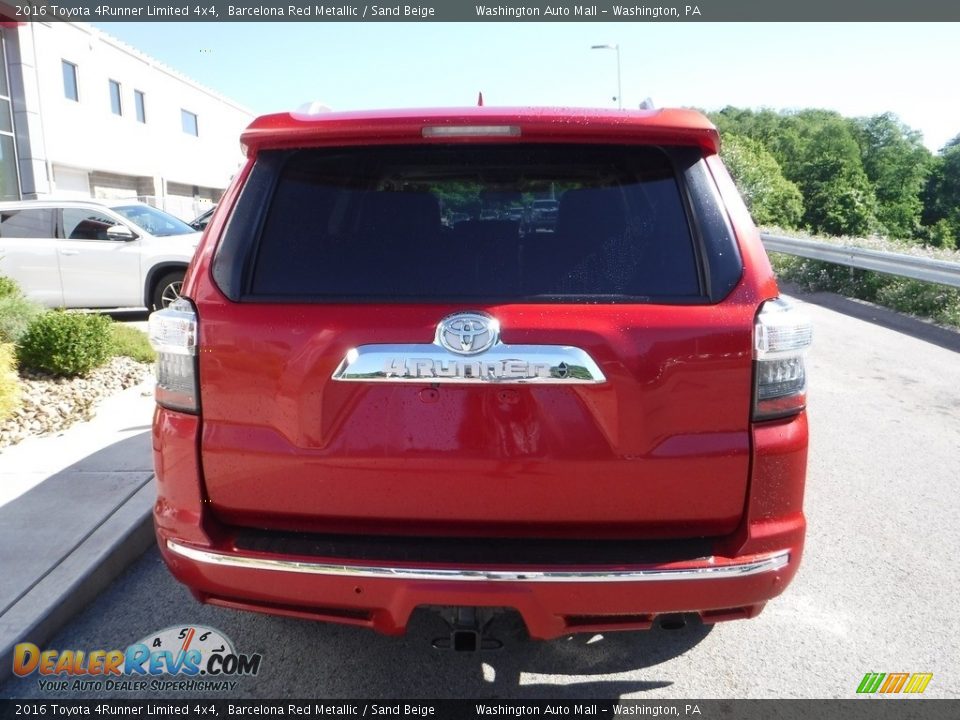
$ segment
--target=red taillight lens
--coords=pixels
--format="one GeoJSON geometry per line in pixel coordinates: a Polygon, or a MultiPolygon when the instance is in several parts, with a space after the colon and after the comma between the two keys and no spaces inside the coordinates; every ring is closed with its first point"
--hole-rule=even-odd
{"type": "Polygon", "coordinates": [[[195,413],[199,410],[198,397],[196,356],[197,340],[197,316],[192,304],[182,297],[166,308],[149,315],[149,337],[151,344],[157,353],[155,397],[158,405],[183,412],[195,413]]]}
{"type": "Polygon", "coordinates": [[[755,380],[753,414],[753,420],[767,420],[796,414],[804,409],[806,400],[806,377],[804,356],[812,341],[812,327],[809,319],[792,304],[781,298],[764,302],[757,316],[754,333],[755,380]]]}

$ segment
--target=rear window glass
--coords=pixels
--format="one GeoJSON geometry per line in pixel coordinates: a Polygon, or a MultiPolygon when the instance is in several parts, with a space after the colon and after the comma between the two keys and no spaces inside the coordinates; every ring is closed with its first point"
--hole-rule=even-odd
{"type": "Polygon", "coordinates": [[[689,298],[702,296],[697,259],[682,196],[669,157],[657,148],[553,145],[434,146],[299,150],[284,162],[259,237],[248,294],[259,296],[386,300],[568,298],[689,298]]]}

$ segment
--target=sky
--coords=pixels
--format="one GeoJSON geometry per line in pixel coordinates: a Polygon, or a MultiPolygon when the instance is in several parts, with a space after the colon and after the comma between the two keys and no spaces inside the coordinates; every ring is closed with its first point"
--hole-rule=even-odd
{"type": "Polygon", "coordinates": [[[947,23],[560,23],[249,23],[245,22],[179,23],[97,23],[98,27],[259,114],[293,109],[316,100],[335,110],[474,105],[481,90],[487,105],[527,105],[616,107],[617,52],[589,49],[595,44],[619,45],[624,108],[635,108],[648,96],[657,107],[684,106],[715,110],[728,105],[772,109],[827,108],[851,117],[891,112],[923,135],[926,146],[935,151],[960,132],[960,25],[947,23]]]}

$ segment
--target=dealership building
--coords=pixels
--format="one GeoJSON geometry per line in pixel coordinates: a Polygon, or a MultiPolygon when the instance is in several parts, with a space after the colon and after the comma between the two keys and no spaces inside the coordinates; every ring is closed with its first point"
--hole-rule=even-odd
{"type": "Polygon", "coordinates": [[[243,160],[239,143],[240,132],[254,117],[248,110],[88,24],[64,22],[18,22],[0,16],[0,200],[47,198],[137,198],[189,220],[217,201],[243,160]]]}

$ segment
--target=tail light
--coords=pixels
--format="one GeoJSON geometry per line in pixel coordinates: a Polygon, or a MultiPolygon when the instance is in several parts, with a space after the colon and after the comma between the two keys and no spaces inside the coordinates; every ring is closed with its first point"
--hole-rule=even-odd
{"type": "Polygon", "coordinates": [[[809,319],[792,304],[779,298],[763,303],[756,319],[754,335],[755,380],[753,414],[753,420],[765,420],[795,415],[804,409],[806,400],[806,377],[804,357],[812,339],[812,327],[809,319]]]}
{"type": "Polygon", "coordinates": [[[149,320],[149,341],[157,353],[155,398],[158,404],[164,407],[188,413],[197,413],[199,409],[197,377],[197,316],[192,304],[186,299],[180,298],[164,309],[151,314],[149,320]]]}

